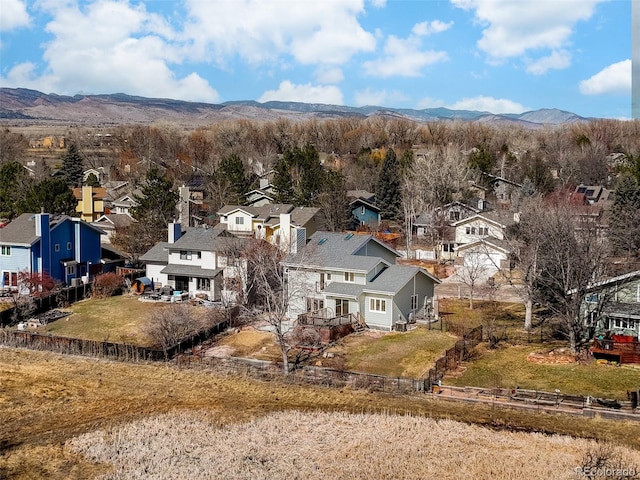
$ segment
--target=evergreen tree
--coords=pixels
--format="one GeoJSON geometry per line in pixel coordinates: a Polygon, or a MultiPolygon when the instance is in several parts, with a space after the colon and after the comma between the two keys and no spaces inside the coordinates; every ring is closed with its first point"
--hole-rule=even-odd
{"type": "Polygon", "coordinates": [[[64,157],[60,173],[69,187],[79,187],[82,185],[83,175],[83,160],[75,144],[70,144],[64,157]]]}
{"type": "Polygon", "coordinates": [[[402,213],[402,200],[400,170],[400,166],[395,153],[393,149],[389,149],[386,154],[378,179],[376,186],[376,204],[381,210],[381,218],[388,220],[400,220],[402,213]]]}
{"type": "Polygon", "coordinates": [[[614,254],[636,257],[640,257],[640,186],[635,178],[630,175],[623,175],[619,181],[614,194],[614,199],[611,211],[609,225],[609,238],[614,254]]]}
{"type": "Polygon", "coordinates": [[[287,159],[284,155],[283,157],[278,160],[274,167],[274,177],[273,184],[276,202],[281,203],[290,203],[293,199],[294,192],[293,191],[293,182],[287,159]]]}
{"type": "Polygon", "coordinates": [[[90,173],[87,177],[87,179],[85,183],[86,186],[96,187],[100,187],[100,183],[98,179],[94,173],[90,173]]]}
{"type": "Polygon", "coordinates": [[[228,189],[228,204],[240,204],[244,203],[244,196],[249,188],[249,182],[245,175],[244,166],[242,161],[239,156],[232,154],[221,161],[217,174],[222,176],[226,181],[228,189]]]}
{"type": "Polygon", "coordinates": [[[297,148],[286,150],[275,166],[274,187],[276,194],[276,200],[281,203],[291,203],[297,206],[311,206],[315,204],[323,188],[326,173],[320,162],[319,154],[312,145],[306,145],[303,149],[297,148]]]}
{"type": "Polygon", "coordinates": [[[166,228],[167,224],[175,218],[178,194],[173,187],[173,182],[169,179],[163,177],[157,167],[152,167],[146,172],[145,182],[141,188],[141,195],[133,195],[138,205],[131,209],[132,215],[137,221],[146,221],[152,223],[159,223],[162,228],[166,228]]]}
{"type": "Polygon", "coordinates": [[[32,183],[29,178],[27,172],[19,162],[8,162],[0,166],[0,217],[7,217],[12,218],[17,214],[20,202],[23,198],[27,187],[32,183]]]}
{"type": "Polygon", "coordinates": [[[25,193],[24,199],[19,204],[18,209],[18,213],[39,213],[43,208],[46,213],[74,215],[77,203],[72,191],[63,178],[49,178],[31,186],[25,193]]]}
{"type": "Polygon", "coordinates": [[[131,209],[131,214],[137,221],[125,230],[118,234],[117,244],[126,248],[128,253],[135,259],[142,252],[146,252],[159,241],[167,241],[167,224],[175,219],[177,203],[179,196],[174,188],[171,180],[163,177],[157,167],[152,167],[146,172],[145,183],[141,186],[141,195],[133,195],[138,205],[131,209]]]}

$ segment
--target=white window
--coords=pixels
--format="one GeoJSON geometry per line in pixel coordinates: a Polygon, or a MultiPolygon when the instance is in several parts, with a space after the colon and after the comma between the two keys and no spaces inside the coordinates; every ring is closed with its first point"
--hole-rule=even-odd
{"type": "Polygon", "coordinates": [[[192,258],[192,252],[190,251],[180,251],[180,259],[183,260],[191,260],[192,258]]]}
{"type": "Polygon", "coordinates": [[[352,283],[355,282],[355,276],[354,272],[344,272],[344,281],[352,283]]]}
{"type": "Polygon", "coordinates": [[[418,307],[418,295],[412,295],[411,298],[411,310],[415,311],[418,307]]]}
{"type": "Polygon", "coordinates": [[[71,242],[67,242],[67,249],[68,251],[72,249],[72,244],[71,242]]]}
{"type": "Polygon", "coordinates": [[[235,219],[235,224],[238,225],[243,225],[244,223],[244,217],[238,216],[236,216],[235,219]]]}
{"type": "Polygon", "coordinates": [[[71,265],[66,267],[66,272],[67,276],[74,275],[75,275],[75,265],[71,265]]]}
{"type": "Polygon", "coordinates": [[[317,311],[323,308],[324,308],[324,300],[315,298],[308,297],[307,299],[306,297],[306,311],[308,312],[312,312],[317,311]]]}
{"type": "Polygon", "coordinates": [[[479,235],[483,236],[487,236],[489,234],[489,230],[488,227],[479,227],[479,235]]]}
{"type": "Polygon", "coordinates": [[[467,226],[466,229],[466,233],[467,235],[471,234],[471,227],[467,226]]]}
{"type": "Polygon", "coordinates": [[[55,252],[59,252],[60,250],[60,244],[55,244],[54,248],[55,252]]]}
{"type": "MultiPolygon", "coordinates": [[[[329,281],[331,280],[331,273],[327,273],[326,276],[326,280],[329,281]]],[[[639,293],[640,291],[640,285],[639,287],[639,293]]]]}
{"type": "Polygon", "coordinates": [[[208,278],[197,278],[197,289],[200,290],[210,290],[210,279],[208,278]]]}
{"type": "Polygon", "coordinates": [[[4,256],[10,256],[11,254],[11,246],[8,246],[5,245],[1,246],[0,254],[4,256]]]}
{"type": "Polygon", "coordinates": [[[361,214],[364,215],[365,213],[365,208],[363,205],[361,208],[361,214]]]}
{"type": "Polygon", "coordinates": [[[371,298],[370,301],[369,306],[369,310],[372,312],[376,312],[385,313],[386,311],[386,300],[382,299],[375,298],[371,298]]]}

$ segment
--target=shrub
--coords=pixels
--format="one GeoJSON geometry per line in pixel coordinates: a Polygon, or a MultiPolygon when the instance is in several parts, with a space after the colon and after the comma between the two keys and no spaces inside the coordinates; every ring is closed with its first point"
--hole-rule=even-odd
{"type": "Polygon", "coordinates": [[[124,285],[124,278],[116,273],[110,272],[96,276],[93,283],[92,294],[93,298],[107,298],[121,292],[124,285]]]}

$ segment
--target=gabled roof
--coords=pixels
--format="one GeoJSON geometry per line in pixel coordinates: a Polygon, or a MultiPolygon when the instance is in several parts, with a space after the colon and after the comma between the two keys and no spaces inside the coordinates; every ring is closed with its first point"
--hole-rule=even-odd
{"type": "Polygon", "coordinates": [[[363,199],[369,202],[374,202],[375,196],[375,194],[371,192],[364,190],[350,190],[346,192],[347,197],[356,199],[359,198],[363,199]]]}
{"type": "Polygon", "coordinates": [[[247,240],[238,238],[228,233],[223,226],[217,226],[212,228],[208,227],[188,227],[178,240],[173,243],[165,245],[167,250],[182,250],[205,251],[221,251],[231,246],[241,248],[247,240]]]}
{"type": "Polygon", "coordinates": [[[452,226],[456,227],[478,220],[484,221],[493,225],[500,228],[506,228],[506,225],[496,219],[489,218],[488,214],[478,214],[462,219],[452,223],[452,226]]]}
{"type": "Polygon", "coordinates": [[[387,268],[377,277],[372,281],[367,283],[363,291],[367,293],[383,293],[395,295],[410,281],[418,274],[422,274],[426,276],[437,284],[442,283],[438,278],[432,275],[425,270],[418,267],[399,265],[392,265],[387,268]]]}
{"type": "MultiPolygon", "coordinates": [[[[640,279],[640,270],[635,271],[613,277],[607,278],[591,284],[587,286],[587,292],[596,291],[606,287],[613,286],[618,286],[623,285],[627,283],[636,279],[636,278],[640,279]]],[[[570,294],[576,293],[576,288],[568,291],[569,295],[570,294]]]]}
{"type": "Polygon", "coordinates": [[[497,238],[490,236],[488,236],[472,242],[462,245],[457,248],[458,252],[476,247],[480,245],[484,245],[487,250],[495,250],[505,254],[509,254],[510,250],[507,243],[497,238]]]}
{"type": "Polygon", "coordinates": [[[376,212],[380,212],[381,208],[363,198],[357,198],[353,200],[348,204],[351,206],[361,204],[359,205],[363,205],[376,212]]]}
{"type": "MultiPolygon", "coordinates": [[[[40,236],[36,235],[35,220],[36,214],[30,213],[24,213],[12,221],[0,230],[0,243],[28,247],[40,240],[40,236]]],[[[86,227],[96,231],[101,234],[106,233],[95,225],[86,222],[78,218],[65,215],[49,216],[49,229],[52,230],[67,221],[79,222],[86,227]]]]}
{"type": "Polygon", "coordinates": [[[119,214],[111,213],[113,214],[104,214],[92,223],[105,226],[102,228],[107,228],[107,226],[112,226],[115,228],[124,228],[130,226],[135,220],[129,215],[125,213],[119,214]]]}
{"type": "Polygon", "coordinates": [[[439,279],[423,269],[418,267],[399,265],[390,265],[376,277],[372,280],[363,285],[337,282],[330,283],[323,291],[326,294],[333,296],[342,296],[356,299],[363,293],[383,294],[392,296],[397,294],[403,288],[417,275],[424,275],[437,284],[442,283],[439,279]]]}
{"type": "Polygon", "coordinates": [[[361,248],[371,242],[381,245],[392,254],[399,257],[399,253],[389,246],[377,239],[372,235],[358,235],[360,234],[318,231],[311,236],[307,245],[296,255],[288,256],[285,265],[301,265],[305,267],[321,269],[336,269],[361,272],[368,272],[381,262],[389,264],[379,257],[360,255],[356,254],[361,248]]]}
{"type": "Polygon", "coordinates": [[[291,223],[294,225],[303,226],[313,218],[318,213],[319,209],[314,207],[296,207],[291,204],[269,204],[261,206],[251,206],[225,205],[218,211],[218,215],[229,215],[235,212],[240,211],[244,212],[249,215],[255,220],[263,221],[263,222],[274,226],[279,224],[281,213],[291,214],[291,223]]]}
{"type": "MultiPolygon", "coordinates": [[[[95,200],[101,200],[106,198],[106,189],[102,187],[92,187],[92,198],[95,200]]],[[[76,200],[82,200],[83,196],[83,188],[73,188],[72,190],[76,200]]]]}
{"type": "Polygon", "coordinates": [[[499,183],[506,183],[513,186],[521,188],[523,184],[520,184],[514,181],[506,179],[506,178],[499,176],[497,176],[484,172],[481,174],[489,178],[489,182],[490,184],[499,183]]]}
{"type": "Polygon", "coordinates": [[[167,242],[158,242],[149,250],[139,258],[140,261],[148,263],[150,262],[155,263],[168,263],[168,253],[167,246],[170,244],[167,242]]]}

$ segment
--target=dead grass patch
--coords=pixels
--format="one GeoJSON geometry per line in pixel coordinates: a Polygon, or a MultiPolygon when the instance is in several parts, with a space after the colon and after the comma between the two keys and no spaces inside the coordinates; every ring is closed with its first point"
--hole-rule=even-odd
{"type": "Polygon", "coordinates": [[[264,332],[251,327],[246,327],[238,332],[223,336],[217,341],[214,348],[224,348],[229,354],[228,356],[247,358],[253,358],[261,360],[276,361],[281,361],[281,356],[280,349],[276,344],[274,335],[269,332],[264,332]]]}
{"type": "MultiPolygon", "coordinates": [[[[185,478],[227,478],[302,479],[347,478],[372,479],[421,478],[457,479],[461,478],[528,479],[572,479],[584,456],[598,448],[595,441],[517,432],[498,432],[449,420],[439,420],[410,416],[333,413],[309,413],[290,411],[272,413],[248,422],[222,426],[206,413],[178,413],[148,418],[110,429],[89,433],[67,442],[72,451],[85,454],[92,461],[113,465],[113,470],[101,478],[105,480],[176,477],[185,478]]],[[[640,470],[640,453],[627,448],[617,448],[610,451],[625,468],[640,470]]]]}

